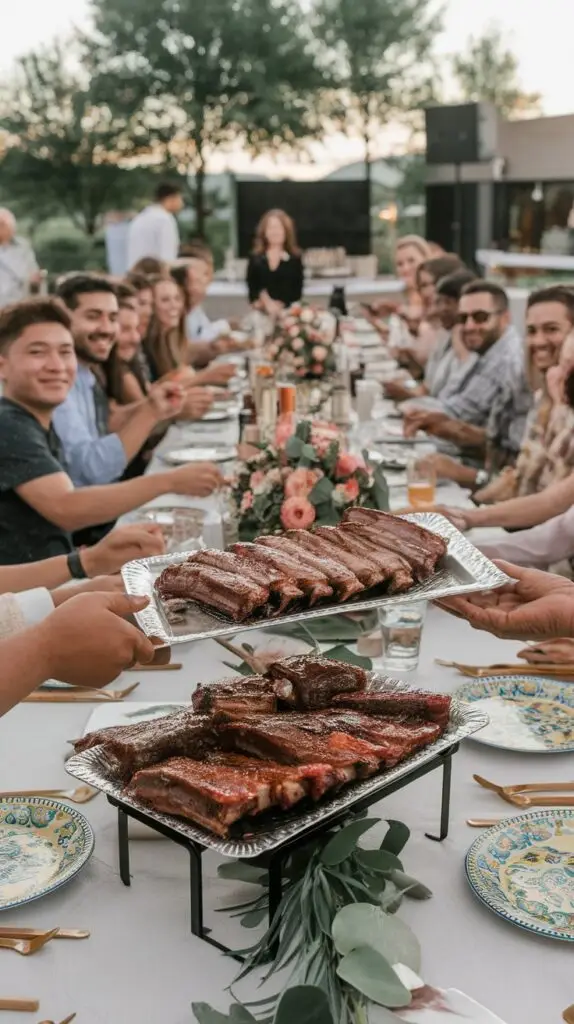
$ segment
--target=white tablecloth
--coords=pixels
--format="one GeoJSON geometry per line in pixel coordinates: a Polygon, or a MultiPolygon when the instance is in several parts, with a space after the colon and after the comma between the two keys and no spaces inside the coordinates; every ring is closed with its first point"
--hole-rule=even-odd
{"type": "MultiPolygon", "coordinates": [[[[0,996],[40,997],[42,1010],[36,1017],[58,1020],[76,1010],[79,1024],[191,1024],[190,1001],[205,1000],[227,1009],[228,998],[224,991],[237,966],[189,933],[189,884],[186,852],[166,840],[131,841],[133,883],[129,890],[122,885],[118,872],[115,812],[102,795],[83,808],[96,833],[96,851],[84,871],[60,891],[18,911],[3,914],[1,922],[20,926],[89,928],[93,936],[86,942],[54,942],[31,959],[1,951],[0,996]]],[[[414,833],[404,855],[407,869],[430,885],[435,897],[424,903],[406,901],[401,912],[422,941],[424,977],[437,985],[459,987],[488,1006],[510,1024],[559,1024],[562,1009],[573,1001],[572,951],[567,944],[539,938],[514,928],[478,904],[464,878],[464,853],[478,833],[464,824],[467,817],[503,817],[508,809],[495,795],[481,789],[471,780],[474,771],[503,784],[534,780],[557,780],[571,777],[571,757],[510,754],[468,741],[454,758],[450,835],[443,844],[434,844],[423,834],[438,827],[440,776],[436,772],[394,795],[371,812],[404,820],[414,833]]],[[[22,704],[0,721],[0,776],[5,790],[72,786],[63,764],[68,741],[83,732],[91,706],[22,704]]],[[[462,678],[433,664],[436,657],[482,663],[510,660],[518,646],[478,633],[434,608],[428,612],[420,667],[412,681],[432,689],[451,690],[462,678]]],[[[182,671],[144,674],[133,698],[163,702],[187,699],[198,681],[221,677],[228,656],[213,640],[175,648],[174,659],[184,663],[182,671]]],[[[215,907],[238,901],[236,884],[214,878],[215,858],[208,857],[207,922],[224,941],[245,945],[245,935],[227,917],[212,914],[215,907]]],[[[7,1024],[19,1024],[22,1015],[4,1015],[7,1024]]],[[[138,677],[129,672],[121,680],[125,685],[138,677]]]]}
{"type": "MultiPolygon", "coordinates": [[[[236,965],[189,933],[189,865],[184,850],[163,839],[134,839],[131,844],[133,885],[126,889],[119,880],[115,813],[102,795],[83,808],[96,834],[95,854],[77,879],[42,901],[3,915],[1,922],[18,926],[88,928],[92,934],[88,942],[53,942],[31,959],[1,951],[0,996],[41,998],[40,1018],[60,1019],[75,1010],[79,1024],[190,1024],[192,1001],[209,1001],[226,1010],[230,1000],[224,990],[236,973],[236,965]]],[[[467,741],[454,759],[450,835],[442,845],[429,842],[423,834],[438,827],[441,778],[436,772],[389,798],[372,812],[404,820],[414,833],[405,855],[407,869],[430,886],[435,898],[425,903],[406,902],[401,912],[417,932],[423,946],[425,979],[439,986],[460,988],[498,1013],[509,1024],[558,1024],[563,1008],[574,1001],[572,953],[568,945],[534,937],[501,921],[477,902],[464,879],[464,853],[477,834],[465,825],[466,817],[503,817],[506,809],[496,796],[479,788],[471,779],[475,771],[502,783],[536,780],[558,780],[571,774],[571,757],[512,755],[467,741]]],[[[81,734],[92,709],[87,705],[26,703],[0,720],[0,776],[4,790],[68,787],[74,784],[63,767],[68,741],[81,734]]],[[[435,657],[483,664],[511,659],[517,646],[473,631],[466,625],[431,607],[425,627],[420,667],[412,682],[437,690],[451,690],[461,678],[434,664],[435,657]]],[[[141,673],[141,684],[131,699],[165,702],[187,700],[198,682],[222,677],[228,654],[212,640],[174,648],[173,660],[184,662],[181,672],[141,673]]],[[[245,935],[231,919],[213,913],[222,904],[237,902],[238,886],[216,879],[216,857],[206,857],[208,923],[227,944],[245,945],[245,935]]],[[[152,473],[165,468],[161,453],[189,442],[189,428],[172,427],[149,468],[152,473]]],[[[166,496],[155,504],[177,502],[205,508],[212,532],[208,542],[217,543],[217,502],[166,496]]],[[[227,422],[201,434],[206,443],[234,443],[237,425],[227,422]]],[[[439,490],[439,501],[456,505],[469,500],[457,487],[439,490]]],[[[22,1015],[4,1014],[5,1024],[18,1024],[22,1015]]],[[[394,493],[393,506],[404,504],[406,495],[394,493]]],[[[137,679],[130,672],[120,680],[126,685],[137,679]]],[[[254,984],[250,981],[242,991],[253,994],[254,984]]]]}

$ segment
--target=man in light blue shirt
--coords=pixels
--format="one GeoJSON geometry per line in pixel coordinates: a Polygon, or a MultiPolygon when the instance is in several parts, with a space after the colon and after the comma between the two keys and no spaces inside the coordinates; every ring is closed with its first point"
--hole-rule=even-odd
{"type": "Polygon", "coordinates": [[[55,410],[53,424],[61,443],[70,477],[76,487],[106,484],[120,479],[130,461],[135,457],[158,424],[179,411],[174,404],[173,385],[156,385],[149,397],[122,410],[124,414],[113,432],[109,428],[110,409],[103,382],[102,366],[107,362],[117,336],[119,307],[115,286],[106,278],[87,274],[78,274],[66,278],[61,284],[58,293],[70,312],[78,365],[77,377],[65,401],[55,410]]]}

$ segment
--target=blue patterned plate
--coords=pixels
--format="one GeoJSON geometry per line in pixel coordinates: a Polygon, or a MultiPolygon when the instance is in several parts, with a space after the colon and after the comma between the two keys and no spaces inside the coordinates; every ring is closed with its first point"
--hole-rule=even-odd
{"type": "Polygon", "coordinates": [[[478,679],[460,686],[454,692],[455,698],[465,703],[480,702],[480,708],[488,714],[490,720],[488,725],[471,738],[477,742],[504,749],[530,753],[554,753],[574,751],[574,684],[552,681],[542,677],[506,676],[494,676],[478,679]]]}
{"type": "Polygon", "coordinates": [[[57,800],[39,797],[4,799],[0,798],[0,910],[16,907],[45,895],[69,881],[85,864],[93,852],[94,836],[88,821],[80,812],[57,800]]]}
{"type": "Polygon", "coordinates": [[[480,900],[501,917],[524,929],[548,937],[574,942],[574,808],[556,808],[540,810],[504,820],[478,837],[466,855],[466,873],[471,887],[480,900]]]}

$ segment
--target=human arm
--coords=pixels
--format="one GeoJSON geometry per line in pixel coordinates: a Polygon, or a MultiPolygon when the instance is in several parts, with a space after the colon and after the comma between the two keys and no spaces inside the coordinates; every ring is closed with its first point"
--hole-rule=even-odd
{"type": "Polygon", "coordinates": [[[528,530],[524,530],[511,534],[497,542],[480,545],[481,550],[490,558],[502,558],[510,562],[527,567],[545,568],[564,559],[570,559],[574,554],[574,506],[564,513],[528,530]]]}
{"type": "Polygon", "coordinates": [[[207,463],[198,463],[192,466],[112,484],[75,489],[69,476],[63,472],[57,472],[28,481],[15,488],[20,498],[38,512],[42,517],[69,532],[112,521],[162,495],[172,493],[206,497],[221,485],[223,478],[217,467],[207,463]]]}
{"type": "MultiPolygon", "coordinates": [[[[116,528],[94,546],[82,549],[78,554],[87,577],[105,576],[118,572],[126,562],[139,558],[162,554],[166,550],[161,529],[154,523],[140,523],[116,528]]],[[[69,582],[71,577],[66,554],[36,562],[10,566],[0,566],[0,593],[17,593],[37,587],[43,587],[51,590],[69,582]]]]}
{"type": "Polygon", "coordinates": [[[264,289],[261,270],[261,262],[258,258],[251,256],[248,262],[246,279],[248,291],[249,302],[253,305],[257,304],[264,289]]]}
{"type": "Polygon", "coordinates": [[[304,270],[302,260],[300,256],[292,256],[290,260],[290,273],[288,282],[288,286],[285,291],[285,305],[288,306],[296,302],[300,302],[303,294],[304,280],[304,270]]]}
{"type": "Polygon", "coordinates": [[[476,483],[478,470],[472,467],[464,465],[462,462],[447,455],[437,453],[426,456],[420,460],[422,465],[430,468],[435,472],[437,479],[449,480],[453,481],[464,487],[473,488],[476,483]]]}
{"type": "Polygon", "coordinates": [[[2,680],[0,684],[0,715],[2,715],[50,677],[75,685],[89,687],[101,687],[115,679],[121,671],[137,661],[145,664],[153,660],[155,650],[150,640],[122,617],[144,609],[148,602],[148,598],[109,593],[77,596],[49,615],[44,621],[0,642],[0,653],[3,665],[2,680]]]}
{"type": "Polygon", "coordinates": [[[414,381],[392,380],[383,383],[384,393],[385,397],[395,401],[402,401],[409,400],[414,398],[427,396],[429,393],[425,385],[414,381]]]}
{"type": "Polygon", "coordinates": [[[561,638],[538,643],[536,647],[528,646],[517,653],[517,657],[524,660],[533,666],[568,665],[571,671],[574,666],[574,638],[561,638]]]}
{"type": "Polygon", "coordinates": [[[497,504],[464,511],[457,509],[453,511],[462,515],[466,529],[487,526],[496,526],[513,529],[523,529],[541,524],[568,510],[574,502],[574,474],[552,485],[539,493],[510,499],[497,504]]]}
{"type": "Polygon", "coordinates": [[[497,562],[498,567],[508,574],[514,581],[496,590],[445,599],[436,602],[440,607],[460,618],[465,619],[475,628],[487,631],[502,638],[513,639],[557,638],[567,636],[574,637],[574,584],[562,577],[534,569],[523,568],[506,562],[497,562]]]}

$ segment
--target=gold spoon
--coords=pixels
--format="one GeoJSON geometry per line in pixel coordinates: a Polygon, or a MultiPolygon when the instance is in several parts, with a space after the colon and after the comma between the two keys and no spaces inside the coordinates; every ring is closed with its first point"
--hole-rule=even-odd
{"type": "Polygon", "coordinates": [[[13,950],[22,955],[30,955],[35,953],[51,940],[56,934],[58,930],[57,928],[51,931],[42,933],[35,938],[31,939],[0,938],[0,948],[9,949],[13,950]]]}
{"type": "Polygon", "coordinates": [[[68,790],[59,789],[51,790],[39,790],[17,791],[0,793],[0,800],[8,798],[41,796],[39,797],[57,797],[68,800],[73,803],[82,804],[87,803],[97,795],[100,791],[88,785],[83,785],[74,789],[68,790]]]}

